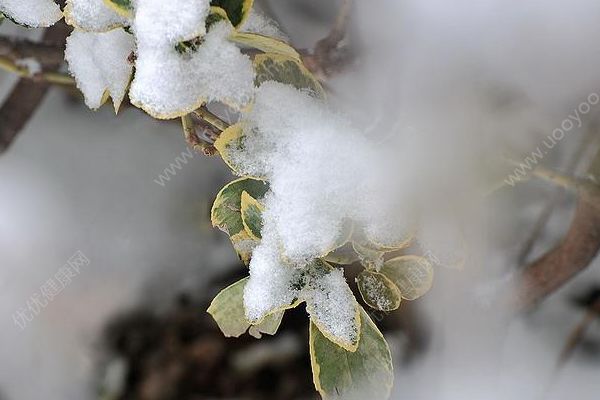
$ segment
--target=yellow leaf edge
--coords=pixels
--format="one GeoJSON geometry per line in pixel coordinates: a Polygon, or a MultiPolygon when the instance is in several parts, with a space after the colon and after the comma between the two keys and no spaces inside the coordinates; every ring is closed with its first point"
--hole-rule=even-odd
{"type": "Polygon", "coordinates": [[[250,206],[254,206],[258,208],[262,213],[265,208],[259,201],[254,198],[246,191],[242,191],[241,198],[241,212],[242,222],[245,229],[249,236],[256,240],[261,240],[261,238],[255,236],[247,222],[247,217],[245,217],[246,213],[250,206]]]}

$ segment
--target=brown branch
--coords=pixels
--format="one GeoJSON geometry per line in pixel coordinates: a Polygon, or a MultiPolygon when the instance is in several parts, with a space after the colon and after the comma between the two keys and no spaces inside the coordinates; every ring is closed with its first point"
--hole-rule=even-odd
{"type": "MultiPolygon", "coordinates": [[[[48,83],[23,78],[19,80],[8,96],[0,109],[0,153],[4,152],[11,145],[18,134],[25,126],[42,102],[50,86],[48,83]]],[[[70,30],[65,24],[61,22],[46,30],[43,36],[42,43],[51,44],[63,48],[65,40],[70,30]]],[[[48,71],[54,71],[58,69],[62,62],[62,57],[57,60],[54,56],[41,62],[42,68],[48,71]]]]}
{"type": "Polygon", "coordinates": [[[310,71],[317,75],[322,79],[341,71],[347,66],[352,57],[352,55],[347,46],[343,46],[342,42],[346,36],[352,5],[352,0],[344,0],[337,17],[334,25],[328,36],[317,42],[312,53],[301,52],[304,63],[310,71]]]}
{"type": "Polygon", "coordinates": [[[523,272],[521,285],[519,289],[516,301],[516,307],[520,310],[530,309],[559,288],[584,269],[591,263],[600,249],[600,212],[598,206],[581,197],[570,228],[562,242],[540,258],[529,265],[523,272]]]}
{"type": "Polygon", "coordinates": [[[63,45],[50,41],[35,42],[27,39],[12,37],[6,37],[2,36],[0,39],[0,57],[5,57],[15,62],[28,58],[33,58],[42,65],[59,65],[63,60],[64,56],[63,45]]]}

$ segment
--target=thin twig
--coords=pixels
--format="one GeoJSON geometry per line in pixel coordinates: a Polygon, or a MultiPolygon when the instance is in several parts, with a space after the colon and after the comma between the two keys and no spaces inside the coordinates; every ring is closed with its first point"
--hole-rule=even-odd
{"type": "Polygon", "coordinates": [[[211,112],[205,107],[202,107],[194,111],[194,114],[200,118],[206,121],[214,127],[222,131],[226,130],[230,125],[211,112]]]}
{"type": "Polygon", "coordinates": [[[25,66],[20,66],[8,58],[0,56],[0,69],[13,73],[21,77],[21,78],[30,79],[37,82],[43,82],[61,85],[71,86],[75,85],[74,79],[70,76],[56,72],[43,72],[33,73],[25,66]]]}

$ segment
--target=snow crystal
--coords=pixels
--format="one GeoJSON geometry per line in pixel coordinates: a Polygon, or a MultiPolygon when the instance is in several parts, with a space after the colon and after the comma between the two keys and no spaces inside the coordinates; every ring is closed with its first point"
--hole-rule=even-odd
{"type": "Polygon", "coordinates": [[[346,343],[355,343],[358,335],[358,327],[354,324],[356,313],[356,301],[340,269],[335,269],[323,277],[314,280],[302,291],[302,298],[306,300],[307,304],[307,310],[321,328],[346,343]]]}
{"type": "Polygon", "coordinates": [[[0,12],[4,13],[17,22],[17,23],[32,27],[46,27],[53,24],[62,18],[62,13],[59,6],[51,0],[0,0],[0,12]]]}
{"type": "Polygon", "coordinates": [[[121,16],[105,4],[103,0],[68,0],[65,10],[65,18],[66,22],[82,30],[98,32],[104,32],[122,26],[129,25],[127,18],[121,16]]]}
{"type": "Polygon", "coordinates": [[[259,245],[254,251],[250,267],[250,272],[251,276],[245,288],[244,297],[244,302],[246,317],[251,321],[257,321],[262,319],[266,315],[274,310],[291,304],[297,294],[297,290],[294,290],[291,285],[296,273],[295,269],[285,264],[280,258],[278,251],[272,247],[259,245]]]}
{"type": "Polygon", "coordinates": [[[133,67],[127,60],[134,47],[133,38],[122,29],[118,29],[104,33],[91,33],[74,30],[67,40],[65,55],[71,73],[75,78],[78,87],[83,93],[87,106],[93,109],[99,108],[102,104],[102,100],[107,90],[114,102],[116,110],[125,95],[133,67]]]}
{"type": "Polygon", "coordinates": [[[252,8],[248,17],[240,29],[240,31],[245,32],[255,33],[275,38],[286,42],[290,41],[287,35],[280,30],[278,24],[273,20],[260,11],[255,8],[252,8]]]}
{"type": "Polygon", "coordinates": [[[190,112],[197,108],[205,101],[221,101],[238,109],[250,101],[254,87],[254,72],[250,58],[242,54],[238,48],[227,40],[233,29],[227,22],[214,24],[197,49],[187,54],[180,54],[175,47],[181,41],[192,39],[204,33],[205,27],[204,20],[208,12],[209,1],[187,1],[182,7],[178,1],[177,8],[167,4],[160,1],[152,0],[138,4],[133,27],[137,38],[138,50],[135,78],[131,86],[130,97],[132,102],[157,118],[173,118],[190,112]],[[193,12],[187,9],[192,6],[193,12]]]}

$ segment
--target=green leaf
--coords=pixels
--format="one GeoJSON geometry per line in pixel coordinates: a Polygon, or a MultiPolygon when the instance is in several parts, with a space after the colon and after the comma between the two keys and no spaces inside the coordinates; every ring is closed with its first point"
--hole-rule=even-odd
{"type": "Polygon", "coordinates": [[[218,150],[220,155],[225,163],[238,175],[242,175],[241,169],[232,155],[232,149],[234,152],[243,150],[245,137],[243,133],[244,126],[243,123],[237,123],[230,126],[222,132],[214,143],[214,147],[218,150]]]}
{"type": "Polygon", "coordinates": [[[214,24],[224,20],[229,21],[229,19],[225,10],[224,10],[220,7],[215,6],[211,6],[210,8],[210,12],[208,16],[205,21],[207,30],[208,31],[210,27],[214,24]]]}
{"type": "Polygon", "coordinates": [[[238,28],[245,22],[253,5],[254,0],[212,0],[210,5],[222,8],[226,12],[229,19],[234,26],[238,28]]]}
{"type": "Polygon", "coordinates": [[[389,312],[398,309],[402,299],[400,290],[393,282],[384,275],[379,273],[365,270],[356,279],[360,293],[366,304],[372,308],[385,312],[389,312]]]}
{"type": "Polygon", "coordinates": [[[310,337],[309,342],[314,384],[324,400],[332,399],[381,400],[389,398],[394,378],[391,355],[388,345],[381,333],[365,311],[361,307],[361,338],[357,350],[353,353],[345,350],[327,339],[313,323],[310,324],[310,337]]]}
{"type": "Polygon", "coordinates": [[[249,334],[254,337],[258,339],[262,338],[262,334],[275,335],[277,332],[282,321],[284,314],[284,310],[278,311],[265,317],[264,320],[260,324],[251,326],[249,329],[249,334]]]}
{"type": "Polygon", "coordinates": [[[325,92],[319,82],[305,66],[301,62],[294,58],[275,53],[266,53],[257,55],[254,60],[254,65],[256,73],[255,83],[257,87],[265,81],[274,81],[291,85],[299,89],[308,89],[314,97],[325,98],[325,92]]]}
{"type": "Polygon", "coordinates": [[[380,272],[390,279],[399,289],[402,297],[407,300],[414,300],[422,296],[432,287],[433,279],[433,268],[430,262],[426,258],[417,256],[401,256],[389,260],[385,262],[380,272]]]}
{"type": "Polygon", "coordinates": [[[133,17],[133,7],[132,0],[104,0],[104,3],[113,10],[122,16],[129,18],[133,17]]]}
{"type": "Polygon", "coordinates": [[[235,31],[229,38],[229,40],[239,45],[257,49],[265,53],[273,53],[282,55],[296,60],[300,62],[301,58],[300,54],[292,47],[288,44],[280,40],[267,36],[255,33],[243,32],[239,32],[235,31]]]}
{"type": "Polygon", "coordinates": [[[221,291],[213,300],[207,311],[214,319],[223,333],[227,337],[238,337],[247,331],[251,324],[246,320],[243,303],[243,298],[244,288],[249,278],[244,278],[221,291]]]}
{"type": "Polygon", "coordinates": [[[2,13],[0,13],[0,25],[2,25],[2,24],[6,18],[6,16],[2,13]]]}
{"type": "Polygon", "coordinates": [[[334,250],[328,254],[323,258],[325,261],[337,264],[345,265],[349,265],[360,260],[351,243],[347,243],[344,245],[334,250]]]}
{"type": "Polygon", "coordinates": [[[217,227],[228,234],[231,237],[245,231],[241,214],[241,193],[245,191],[255,199],[261,199],[268,190],[268,184],[263,181],[245,177],[236,180],[225,186],[217,195],[211,210],[211,219],[213,226],[217,227]]]}
{"type": "Polygon", "coordinates": [[[262,322],[254,326],[246,319],[243,300],[244,290],[249,278],[244,278],[221,291],[213,300],[207,311],[213,317],[220,329],[226,337],[239,337],[247,331],[256,338],[260,339],[263,334],[274,335],[277,331],[281,323],[284,314],[284,310],[277,311],[265,317],[262,322]]]}
{"type": "Polygon", "coordinates": [[[241,195],[241,214],[244,227],[249,235],[255,239],[261,239],[261,231],[263,222],[262,219],[262,214],[265,208],[260,203],[245,191],[241,195]]]}

